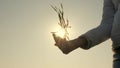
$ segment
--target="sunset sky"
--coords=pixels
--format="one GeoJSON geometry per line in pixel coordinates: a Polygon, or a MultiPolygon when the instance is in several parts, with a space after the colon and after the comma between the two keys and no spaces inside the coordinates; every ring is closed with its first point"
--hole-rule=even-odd
{"type": "Polygon", "coordinates": [[[64,55],[58,48],[54,46],[54,41],[52,37],[51,32],[58,30],[58,18],[56,13],[50,6],[50,4],[54,5],[59,6],[59,3],[63,3],[65,15],[66,18],[68,18],[72,27],[73,28],[69,29],[70,35],[70,39],[72,39],[76,38],[82,34],[93,28],[97,27],[100,23],[102,18],[102,14],[103,0],[0,0],[0,68],[112,68],[112,60],[113,60],[112,56],[113,54],[111,48],[111,44],[112,44],[111,40],[105,41],[107,42],[102,43],[95,47],[91,48],[91,49],[86,51],[80,48],[74,51],[67,55],[64,55]]]}

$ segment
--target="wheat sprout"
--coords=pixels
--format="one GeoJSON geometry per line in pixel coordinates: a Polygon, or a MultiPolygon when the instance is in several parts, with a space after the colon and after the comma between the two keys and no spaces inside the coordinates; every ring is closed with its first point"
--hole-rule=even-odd
{"type": "Polygon", "coordinates": [[[71,28],[71,26],[69,26],[69,20],[68,19],[64,19],[64,15],[63,6],[64,5],[60,4],[60,8],[57,7],[52,5],[51,6],[55,11],[56,12],[57,12],[59,19],[59,23],[58,23],[61,27],[61,29],[63,29],[65,33],[64,38],[68,40],[69,40],[69,35],[68,28],[71,28]]]}

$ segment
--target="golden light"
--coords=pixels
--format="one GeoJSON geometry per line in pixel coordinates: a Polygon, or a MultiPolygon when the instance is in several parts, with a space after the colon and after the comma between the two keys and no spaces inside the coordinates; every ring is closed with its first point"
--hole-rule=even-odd
{"type": "Polygon", "coordinates": [[[62,38],[65,38],[65,31],[62,29],[61,29],[55,33],[56,35],[62,38]]]}
{"type": "Polygon", "coordinates": [[[56,38],[54,37],[58,36],[67,40],[69,40],[69,36],[68,38],[69,32],[66,30],[71,27],[69,25],[69,20],[68,19],[64,19],[63,5],[61,4],[60,3],[60,8],[55,6],[51,6],[53,5],[50,6],[55,10],[53,11],[57,12],[59,20],[58,25],[62,28],[56,32],[53,32],[53,36],[55,40],[56,38]]]}

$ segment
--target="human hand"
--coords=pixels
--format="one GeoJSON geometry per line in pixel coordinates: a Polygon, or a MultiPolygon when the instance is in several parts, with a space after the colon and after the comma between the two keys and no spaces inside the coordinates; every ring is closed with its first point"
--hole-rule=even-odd
{"type": "Polygon", "coordinates": [[[64,44],[67,40],[64,38],[62,38],[58,36],[53,32],[52,33],[53,37],[55,41],[55,46],[59,46],[64,44]]]}
{"type": "Polygon", "coordinates": [[[62,38],[58,36],[54,33],[52,33],[53,37],[55,41],[55,46],[56,46],[65,54],[67,54],[71,51],[69,47],[68,41],[64,38],[62,38]]]}

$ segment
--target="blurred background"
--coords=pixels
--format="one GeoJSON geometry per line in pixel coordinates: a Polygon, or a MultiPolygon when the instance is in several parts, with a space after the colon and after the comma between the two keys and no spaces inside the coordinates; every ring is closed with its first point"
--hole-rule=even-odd
{"type": "Polygon", "coordinates": [[[113,60],[112,56],[113,54],[111,48],[111,40],[105,41],[107,42],[102,43],[95,47],[87,51],[80,49],[80,48],[74,51],[67,55],[62,54],[62,53],[58,48],[54,46],[54,41],[52,37],[51,32],[58,30],[58,21],[59,21],[56,13],[50,6],[50,4],[57,6],[59,6],[59,3],[63,3],[65,15],[66,18],[68,18],[72,27],[73,28],[69,29],[70,35],[70,39],[72,39],[76,38],[82,34],[93,28],[97,27],[100,24],[102,17],[103,0],[0,0],[0,68],[112,68],[112,60],[113,60]]]}

